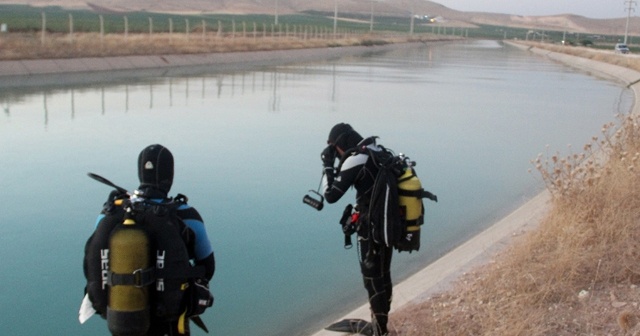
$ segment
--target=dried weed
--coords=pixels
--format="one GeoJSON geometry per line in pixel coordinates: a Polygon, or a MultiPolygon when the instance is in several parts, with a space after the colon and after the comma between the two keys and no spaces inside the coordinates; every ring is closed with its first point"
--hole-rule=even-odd
{"type": "Polygon", "coordinates": [[[0,35],[0,60],[50,59],[61,58],[98,57],[137,55],[159,55],[182,54],[213,53],[249,51],[278,50],[348,46],[434,40],[438,38],[434,35],[407,36],[378,34],[340,35],[333,39],[332,34],[320,36],[299,33],[295,36],[265,36],[261,34],[225,34],[219,35],[215,32],[194,32],[188,35],[175,33],[133,34],[126,36],[119,34],[77,33],[72,35],[47,33],[44,39],[38,33],[12,33],[0,35]]]}
{"type": "Polygon", "coordinates": [[[519,238],[508,249],[497,256],[495,262],[485,265],[462,277],[447,291],[431,297],[422,303],[405,307],[391,315],[391,324],[396,335],[414,336],[425,335],[640,335],[640,287],[640,265],[640,181],[638,177],[640,152],[640,117],[635,115],[618,116],[617,122],[602,126],[602,135],[583,148],[584,152],[561,157],[557,153],[542,155],[532,161],[553,197],[553,208],[537,229],[519,238]]]}

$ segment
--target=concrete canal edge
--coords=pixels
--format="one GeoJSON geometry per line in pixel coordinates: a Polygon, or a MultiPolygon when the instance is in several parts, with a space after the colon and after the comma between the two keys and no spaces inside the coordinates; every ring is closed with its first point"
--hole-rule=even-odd
{"type": "Polygon", "coordinates": [[[512,41],[502,41],[506,45],[521,49],[563,64],[573,68],[581,70],[602,78],[623,83],[624,85],[633,90],[635,98],[633,109],[633,113],[640,113],[640,85],[637,84],[640,82],[640,72],[624,67],[562,53],[555,52],[544,49],[531,46],[512,41]]]}
{"type": "MultiPolygon", "coordinates": [[[[58,59],[0,61],[0,87],[21,87],[82,83],[99,83],[120,79],[175,75],[194,75],[209,73],[250,70],[260,68],[304,62],[319,62],[339,58],[413,47],[420,42],[368,46],[357,46],[260,51],[199,54],[185,54],[134,56],[99,57],[58,59]]],[[[437,40],[429,43],[442,43],[437,40]]]]}
{"type": "MultiPolygon", "coordinates": [[[[408,304],[414,304],[425,300],[434,294],[445,290],[462,274],[489,261],[495,254],[509,245],[513,238],[528,230],[535,229],[550,208],[550,193],[544,191],[498,222],[429,265],[422,270],[394,286],[393,299],[391,313],[408,304]]],[[[632,113],[640,113],[640,72],[618,66],[566,54],[558,53],[509,41],[504,41],[505,45],[529,51],[535,54],[606,79],[621,82],[626,86],[634,91],[635,98],[632,113]]],[[[349,318],[370,320],[369,304],[365,303],[337,320],[338,321],[349,318]]],[[[312,336],[336,336],[335,332],[320,330],[312,336]]],[[[363,297],[365,292],[363,288],[363,297]]]]}

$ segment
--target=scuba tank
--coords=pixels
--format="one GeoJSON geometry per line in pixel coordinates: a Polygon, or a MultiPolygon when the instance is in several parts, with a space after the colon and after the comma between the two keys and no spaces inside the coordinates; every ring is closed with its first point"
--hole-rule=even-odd
{"type": "Polygon", "coordinates": [[[153,272],[150,266],[150,243],[146,232],[131,218],[126,218],[122,224],[114,230],[109,240],[109,258],[110,268],[108,281],[110,286],[108,297],[107,316],[108,328],[113,335],[145,335],[150,325],[149,286],[153,281],[153,272]]]}
{"type": "Polygon", "coordinates": [[[398,179],[398,184],[399,204],[402,210],[401,211],[404,220],[411,221],[418,220],[423,214],[423,205],[420,197],[412,195],[412,192],[421,192],[422,188],[421,182],[417,177],[413,168],[409,167],[405,171],[398,179]]]}
{"type": "Polygon", "coordinates": [[[405,169],[403,174],[398,178],[398,202],[400,206],[400,211],[402,219],[406,224],[405,229],[396,245],[397,251],[408,251],[419,250],[420,244],[420,225],[424,223],[422,197],[423,189],[420,181],[413,168],[410,166],[405,169]]]}

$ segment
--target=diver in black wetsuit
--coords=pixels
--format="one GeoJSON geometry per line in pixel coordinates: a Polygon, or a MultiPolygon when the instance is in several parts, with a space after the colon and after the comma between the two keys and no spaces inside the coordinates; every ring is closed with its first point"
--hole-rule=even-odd
{"type": "MultiPolygon", "coordinates": [[[[127,335],[162,336],[190,336],[189,318],[202,328],[206,328],[198,318],[213,302],[213,298],[209,292],[208,285],[215,272],[215,260],[214,253],[201,216],[196,209],[187,204],[185,196],[169,198],[168,194],[173,182],[174,170],[173,154],[162,145],[154,144],[143,149],[138,156],[138,175],[141,185],[130,197],[121,190],[112,191],[106,204],[96,221],[96,229],[87,242],[85,249],[84,272],[87,279],[86,297],[97,313],[109,321],[107,303],[108,293],[102,279],[106,271],[103,267],[112,263],[105,257],[112,255],[113,251],[109,252],[109,238],[112,234],[114,225],[123,223],[124,213],[116,210],[115,200],[132,199],[141,204],[152,204],[155,208],[162,209],[164,205],[176,204],[175,214],[180,220],[179,229],[175,235],[166,236],[154,230],[155,235],[151,235],[153,247],[163,251],[162,260],[166,257],[166,270],[167,279],[156,279],[149,287],[157,290],[150,290],[151,311],[147,330],[140,334],[137,327],[135,332],[126,332],[127,335]],[[178,295],[162,302],[171,302],[175,306],[168,309],[183,312],[184,318],[175,319],[159,315],[160,306],[153,305],[156,293],[169,288],[164,286],[174,273],[179,273],[180,277],[189,277],[188,288],[183,283],[180,290],[184,292],[184,296],[178,295]],[[197,275],[181,275],[191,270],[180,269],[176,270],[171,269],[174,264],[168,257],[176,250],[164,249],[170,244],[186,248],[188,263],[202,271],[197,275]],[[161,236],[165,246],[152,238],[161,236]]],[[[143,325],[148,324],[135,319],[121,323],[127,327],[137,323],[143,325]]],[[[170,220],[164,218],[162,223],[153,222],[150,218],[149,226],[159,225],[170,220]]],[[[154,259],[155,272],[164,267],[158,267],[159,262],[154,259]]],[[[121,334],[112,332],[115,336],[121,334]]]]}
{"type": "MultiPolygon", "coordinates": [[[[158,144],[147,146],[141,152],[138,159],[138,174],[140,182],[139,191],[148,198],[157,198],[162,201],[167,199],[173,180],[173,158],[168,149],[158,144]],[[149,169],[149,162],[153,162],[156,166],[149,169]]],[[[215,262],[214,253],[204,225],[203,220],[197,210],[186,203],[177,209],[177,214],[186,225],[191,233],[187,243],[187,248],[189,252],[189,257],[193,260],[195,265],[203,266],[205,270],[204,278],[199,279],[199,285],[208,287],[208,284],[215,272],[215,262]]],[[[180,326],[179,321],[164,321],[160,319],[152,319],[148,336],[158,335],[169,336],[190,336],[189,320],[185,319],[180,326]]]]}
{"type": "Polygon", "coordinates": [[[352,185],[356,190],[356,208],[360,215],[356,227],[358,239],[359,257],[360,266],[372,313],[372,324],[375,336],[388,335],[387,324],[392,297],[392,285],[390,270],[393,248],[375,243],[369,237],[369,225],[367,215],[373,186],[378,169],[368,155],[357,151],[351,155],[349,150],[356,147],[365,146],[374,151],[380,150],[373,138],[363,139],[349,124],[341,123],[336,125],[331,129],[328,140],[328,145],[321,155],[325,172],[324,182],[325,186],[324,196],[328,203],[336,203],[352,185]],[[337,170],[334,167],[336,157],[341,158],[341,163],[337,170]]]}

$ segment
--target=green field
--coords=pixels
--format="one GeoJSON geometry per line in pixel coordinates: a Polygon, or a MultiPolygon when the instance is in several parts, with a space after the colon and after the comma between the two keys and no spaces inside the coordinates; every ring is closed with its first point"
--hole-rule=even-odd
{"type": "MultiPolygon", "coordinates": [[[[220,14],[192,15],[162,14],[146,12],[138,12],[110,14],[100,14],[84,10],[69,10],[54,6],[38,8],[22,5],[0,5],[0,22],[7,25],[9,32],[42,32],[43,15],[46,19],[46,31],[54,33],[69,33],[71,18],[74,32],[100,32],[100,17],[102,17],[104,33],[125,33],[125,16],[128,23],[128,33],[148,33],[151,27],[153,32],[185,32],[188,24],[190,31],[201,28],[204,21],[207,31],[216,31],[219,24],[226,33],[234,28],[237,33],[245,27],[248,32],[253,31],[254,23],[258,31],[267,30],[283,31],[289,27],[313,27],[333,31],[333,13],[311,11],[294,15],[282,15],[278,17],[279,27],[274,27],[275,16],[271,15],[230,15],[220,14]]],[[[559,43],[565,38],[570,44],[579,45],[592,42],[595,47],[607,48],[622,40],[621,36],[597,36],[571,34],[560,31],[530,31],[529,29],[482,25],[477,28],[447,28],[415,19],[412,31],[417,34],[427,33],[462,36],[472,38],[497,39],[523,39],[559,43]]],[[[409,17],[374,16],[374,32],[408,33],[411,28],[411,21],[409,17]]],[[[338,23],[338,30],[359,33],[370,32],[370,16],[366,14],[358,14],[338,13],[341,19],[338,23]]]]}
{"type": "MultiPolygon", "coordinates": [[[[6,23],[10,32],[30,32],[42,30],[42,16],[46,16],[46,30],[50,32],[69,33],[70,17],[73,19],[73,32],[100,32],[100,15],[104,19],[104,33],[121,33],[125,31],[125,15],[128,22],[128,31],[132,33],[148,33],[152,22],[153,32],[170,32],[170,21],[174,32],[186,31],[187,19],[190,30],[201,26],[204,20],[208,30],[215,30],[220,23],[224,31],[231,31],[235,22],[237,32],[241,29],[243,22],[252,31],[254,22],[259,31],[266,27],[269,31],[275,20],[274,15],[234,15],[218,14],[192,15],[162,14],[146,12],[134,12],[123,14],[100,14],[83,10],[69,10],[58,7],[50,7],[36,8],[24,5],[0,5],[0,23],[6,23]]],[[[282,15],[277,18],[281,29],[286,26],[306,26],[333,29],[333,18],[325,13],[312,12],[296,15],[282,15]]],[[[409,18],[375,18],[375,30],[398,32],[409,32],[409,18]]],[[[358,32],[368,32],[371,24],[344,21],[339,21],[339,29],[358,32]]],[[[430,32],[430,28],[416,26],[415,32],[430,32]]]]}

